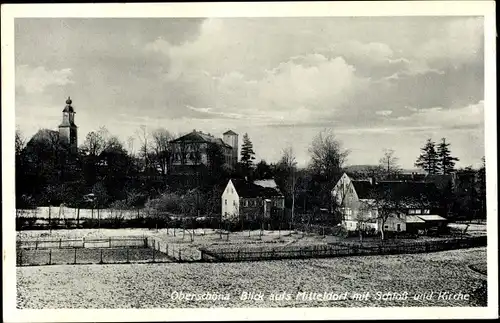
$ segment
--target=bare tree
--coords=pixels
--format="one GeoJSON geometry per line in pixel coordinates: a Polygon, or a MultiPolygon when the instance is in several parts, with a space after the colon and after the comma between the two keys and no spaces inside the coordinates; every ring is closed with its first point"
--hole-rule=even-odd
{"type": "Polygon", "coordinates": [[[366,207],[370,208],[376,212],[376,217],[379,227],[379,231],[381,234],[381,239],[384,240],[385,236],[385,225],[390,217],[397,217],[405,211],[409,202],[407,198],[404,198],[402,193],[398,191],[397,186],[393,187],[388,185],[383,187],[379,186],[370,192],[366,207]]]}
{"type": "Polygon", "coordinates": [[[134,146],[135,138],[133,136],[129,136],[127,139],[127,147],[130,155],[133,156],[135,155],[134,146]]]}
{"type": "Polygon", "coordinates": [[[170,141],[175,138],[167,129],[160,128],[153,131],[151,135],[152,139],[152,149],[154,153],[155,160],[157,164],[160,168],[163,175],[167,175],[168,170],[172,152],[170,141]]]}
{"type": "Polygon", "coordinates": [[[99,156],[106,148],[107,143],[109,138],[109,133],[107,129],[103,126],[97,131],[92,131],[89,133],[87,135],[82,148],[84,152],[88,155],[93,156],[99,156]]]}
{"type": "Polygon", "coordinates": [[[313,189],[318,203],[323,204],[327,204],[330,209],[333,206],[331,198],[332,198],[331,192],[336,180],[340,177],[343,172],[342,168],[350,151],[343,149],[341,142],[337,140],[332,130],[327,129],[321,132],[315,137],[309,150],[311,157],[310,169],[315,185],[313,189]]]}
{"type": "Polygon", "coordinates": [[[380,158],[379,163],[380,168],[382,169],[385,174],[386,177],[388,178],[395,175],[399,174],[401,172],[401,168],[398,164],[399,158],[395,156],[395,151],[391,149],[385,149],[384,152],[383,157],[380,158]]]}
{"type": "Polygon", "coordinates": [[[136,135],[140,142],[140,147],[139,151],[141,156],[143,157],[144,161],[145,170],[148,170],[150,165],[150,158],[149,154],[150,150],[150,146],[149,135],[147,131],[147,127],[145,125],[141,125],[139,129],[136,131],[136,135]]]}
{"type": "Polygon", "coordinates": [[[282,156],[277,166],[279,171],[284,173],[284,181],[283,186],[285,190],[285,194],[291,197],[292,202],[291,211],[291,225],[293,225],[294,221],[295,202],[296,188],[296,172],[297,164],[295,155],[291,146],[285,147],[282,152],[282,156]]]}

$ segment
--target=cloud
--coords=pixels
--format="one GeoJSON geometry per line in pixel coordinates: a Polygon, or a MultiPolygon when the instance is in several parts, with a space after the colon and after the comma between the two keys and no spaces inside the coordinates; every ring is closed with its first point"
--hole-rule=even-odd
{"type": "Polygon", "coordinates": [[[392,110],[380,110],[376,112],[377,115],[386,116],[390,116],[393,112],[392,110]]]}
{"type": "Polygon", "coordinates": [[[58,70],[48,70],[44,67],[40,66],[33,68],[27,65],[17,65],[15,73],[16,88],[23,88],[26,93],[40,93],[44,92],[45,88],[52,85],[60,86],[72,83],[72,68],[66,68],[58,70]]]}
{"type": "MultiPolygon", "coordinates": [[[[292,139],[295,148],[306,158],[308,145],[316,131],[324,127],[336,129],[359,154],[352,158],[364,164],[363,156],[374,156],[374,145],[402,132],[410,133],[419,150],[419,139],[433,131],[478,132],[482,124],[482,114],[472,106],[482,104],[484,89],[484,67],[482,53],[482,19],[462,17],[291,17],[287,18],[136,19],[38,19],[16,20],[16,115],[21,126],[57,127],[66,97],[71,94],[78,114],[77,122],[82,136],[99,122],[124,139],[133,134],[134,128],[144,123],[148,128],[165,127],[174,132],[188,131],[194,128],[213,133],[222,133],[228,126],[240,133],[248,131],[263,158],[276,158],[285,142],[292,139]],[[359,140],[358,134],[369,134],[370,139],[359,140]]],[[[411,149],[396,139],[392,141],[396,150],[411,149]]]]}
{"type": "Polygon", "coordinates": [[[419,129],[426,130],[433,128],[434,129],[480,129],[484,127],[484,100],[479,101],[479,102],[455,109],[441,107],[437,107],[418,109],[411,109],[412,113],[409,115],[396,117],[389,120],[388,123],[395,127],[410,128],[415,130],[419,129]]]}
{"type": "Polygon", "coordinates": [[[447,63],[456,66],[475,61],[482,54],[483,36],[484,32],[483,28],[483,18],[477,17],[451,21],[447,23],[441,28],[436,30],[435,34],[425,43],[422,46],[416,47],[415,56],[431,64],[438,65],[442,65],[447,63]]]}

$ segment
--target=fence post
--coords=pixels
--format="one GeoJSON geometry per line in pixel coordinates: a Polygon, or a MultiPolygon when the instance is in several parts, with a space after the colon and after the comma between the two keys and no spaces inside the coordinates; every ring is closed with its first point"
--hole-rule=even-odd
{"type": "Polygon", "coordinates": [[[131,262],[130,261],[129,256],[129,248],[127,248],[127,263],[131,262]]]}
{"type": "Polygon", "coordinates": [[[160,251],[161,251],[160,248],[160,243],[158,240],[157,245],[157,250],[160,251]]]}
{"type": "Polygon", "coordinates": [[[38,246],[38,238],[35,242],[35,250],[37,250],[38,246]]]}
{"type": "Polygon", "coordinates": [[[155,262],[155,244],[153,240],[152,251],[152,261],[155,262]]]}
{"type": "Polygon", "coordinates": [[[74,248],[74,264],[76,264],[77,254],[77,250],[78,249],[74,248]]]}
{"type": "Polygon", "coordinates": [[[146,236],[144,239],[144,248],[147,248],[148,246],[148,239],[146,236]]]}
{"type": "Polygon", "coordinates": [[[20,257],[19,261],[20,259],[19,263],[20,261],[20,266],[22,266],[22,262],[23,258],[22,257],[23,249],[20,249],[20,255],[19,259],[20,257]]]}
{"type": "Polygon", "coordinates": [[[166,253],[168,257],[168,243],[166,243],[166,253]]]}
{"type": "Polygon", "coordinates": [[[237,253],[237,259],[239,262],[240,258],[240,250],[238,250],[237,253]]]}
{"type": "Polygon", "coordinates": [[[83,237],[83,248],[85,248],[85,237],[83,237]]]}
{"type": "Polygon", "coordinates": [[[181,249],[179,249],[178,252],[178,260],[181,261],[181,249]]]}
{"type": "Polygon", "coordinates": [[[109,248],[111,248],[111,236],[109,239],[109,248]]]}
{"type": "Polygon", "coordinates": [[[103,264],[103,261],[102,248],[100,250],[100,264],[103,264]]]}
{"type": "Polygon", "coordinates": [[[49,260],[48,265],[51,265],[51,249],[49,249],[49,260]]]}
{"type": "Polygon", "coordinates": [[[59,245],[59,249],[61,249],[62,242],[62,238],[60,238],[59,245]]]}

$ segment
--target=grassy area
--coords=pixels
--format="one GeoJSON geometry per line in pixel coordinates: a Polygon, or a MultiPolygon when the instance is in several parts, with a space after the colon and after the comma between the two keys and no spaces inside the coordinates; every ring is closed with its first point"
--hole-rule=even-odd
{"type": "Polygon", "coordinates": [[[17,267],[17,307],[24,308],[162,308],[187,307],[321,307],[412,306],[473,306],[484,305],[485,293],[476,291],[484,286],[485,276],[470,269],[469,265],[486,261],[486,247],[425,254],[339,258],[331,259],[289,260],[243,263],[220,263],[100,265],[17,267]],[[297,299],[296,295],[300,292],[349,294],[347,299],[326,301],[297,299]],[[229,299],[209,300],[172,299],[173,292],[203,294],[209,292],[229,295],[229,299]],[[470,300],[438,299],[440,292],[470,294],[470,300]],[[378,299],[377,293],[409,293],[407,300],[389,299],[378,299]],[[263,293],[263,300],[241,299],[243,292],[263,293]],[[430,300],[414,299],[413,295],[434,292],[430,300]],[[370,297],[364,300],[353,299],[352,294],[370,292],[370,297]],[[268,297],[272,294],[291,295],[291,299],[272,300],[268,297]]]}

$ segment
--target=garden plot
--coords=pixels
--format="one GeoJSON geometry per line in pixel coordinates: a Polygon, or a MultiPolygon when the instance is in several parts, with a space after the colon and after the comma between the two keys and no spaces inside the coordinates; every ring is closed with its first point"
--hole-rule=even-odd
{"type": "Polygon", "coordinates": [[[470,269],[469,265],[486,261],[486,247],[426,254],[318,259],[244,263],[220,263],[104,265],[17,267],[17,307],[22,309],[63,308],[183,308],[218,307],[337,307],[450,306],[463,307],[484,305],[486,294],[477,290],[484,290],[485,276],[470,269]],[[347,293],[347,299],[322,301],[296,298],[297,293],[333,293],[347,293]],[[172,297],[176,293],[189,293],[200,295],[207,293],[229,295],[229,299],[209,300],[189,300],[172,297]],[[470,299],[439,299],[438,294],[443,292],[468,294],[470,299]],[[377,293],[408,293],[408,299],[380,299],[377,293]],[[262,293],[262,300],[251,299],[242,297],[244,292],[262,293]],[[272,300],[269,296],[280,293],[291,294],[291,299],[272,300]],[[419,294],[433,292],[431,300],[424,300],[412,297],[419,294]],[[367,293],[371,296],[364,300],[356,300],[353,293],[367,293]]]}
{"type": "Polygon", "coordinates": [[[202,257],[198,248],[203,247],[230,246],[258,246],[270,245],[274,246],[287,245],[302,246],[324,244],[328,243],[328,239],[320,235],[296,233],[289,231],[262,231],[262,236],[260,230],[236,232],[227,233],[212,229],[195,229],[193,234],[193,230],[186,230],[178,229],[86,229],[54,230],[50,233],[46,231],[33,230],[21,231],[17,232],[17,240],[70,239],[105,239],[111,237],[120,237],[124,238],[137,237],[147,237],[150,244],[154,243],[156,249],[161,251],[177,259],[180,253],[182,260],[198,260],[202,257]]]}
{"type": "Polygon", "coordinates": [[[16,262],[18,266],[29,265],[54,265],[77,264],[127,263],[140,262],[170,262],[171,260],[165,253],[148,248],[104,248],[100,249],[88,248],[76,248],[72,249],[45,249],[17,250],[17,255],[16,262]]]}

